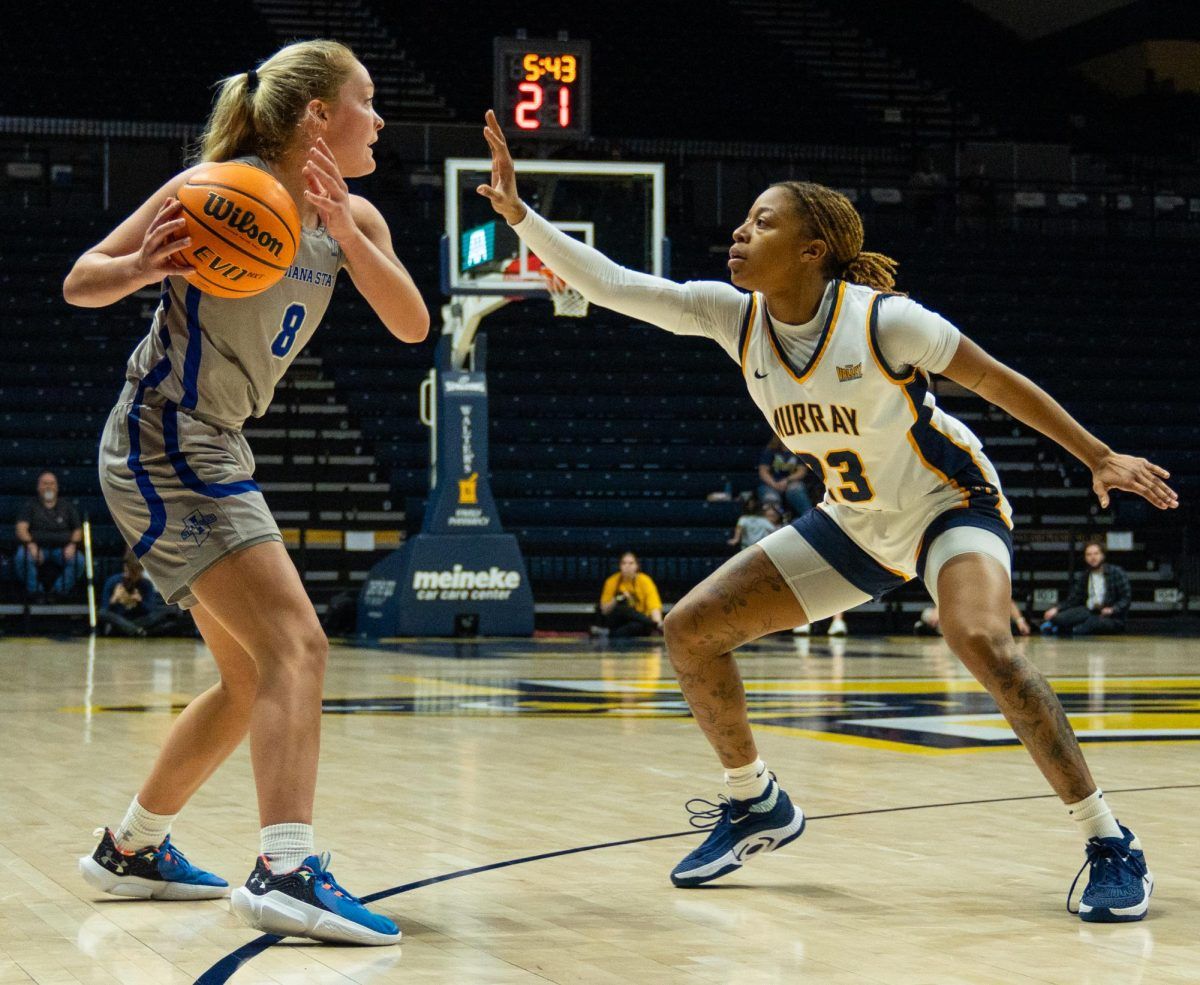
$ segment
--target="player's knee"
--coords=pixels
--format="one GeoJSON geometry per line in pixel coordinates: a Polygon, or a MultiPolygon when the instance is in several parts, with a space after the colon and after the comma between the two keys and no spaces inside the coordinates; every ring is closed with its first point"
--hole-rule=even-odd
{"type": "Polygon", "coordinates": [[[281,675],[293,675],[307,679],[323,677],[328,657],[329,647],[328,639],[319,625],[314,621],[311,625],[296,629],[276,641],[260,668],[263,678],[281,675]]]}
{"type": "Polygon", "coordinates": [[[314,625],[301,634],[298,644],[299,651],[299,661],[306,671],[323,676],[326,668],[329,651],[329,643],[326,634],[319,625],[314,625]]]}
{"type": "Polygon", "coordinates": [[[260,676],[257,668],[251,661],[245,666],[223,672],[220,681],[221,686],[230,700],[244,704],[253,704],[260,684],[260,676]]]}
{"type": "Polygon", "coordinates": [[[718,632],[713,632],[688,604],[686,600],[674,607],[664,620],[664,640],[670,661],[677,672],[686,670],[699,661],[704,661],[728,652],[740,641],[732,641],[718,632]]]}
{"type": "Polygon", "coordinates": [[[989,662],[1007,658],[1014,648],[1011,633],[1007,624],[1001,624],[991,620],[973,620],[962,624],[950,625],[943,621],[942,626],[945,639],[954,651],[962,657],[980,661],[989,662]]]}
{"type": "Polygon", "coordinates": [[[693,636],[688,629],[687,604],[685,600],[673,607],[664,617],[663,634],[668,656],[676,670],[687,664],[693,656],[693,636]]]}

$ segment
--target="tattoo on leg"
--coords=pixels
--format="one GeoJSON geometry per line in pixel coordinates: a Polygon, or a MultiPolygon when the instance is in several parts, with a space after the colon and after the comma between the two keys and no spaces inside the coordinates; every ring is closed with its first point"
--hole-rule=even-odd
{"type": "Polygon", "coordinates": [[[729,765],[744,763],[755,756],[756,749],[749,725],[744,687],[732,651],[747,642],[784,627],[778,624],[773,609],[782,599],[791,599],[790,590],[772,563],[761,554],[741,567],[701,585],[681,604],[684,630],[668,642],[680,687],[696,720],[722,761],[729,765]]]}
{"type": "Polygon", "coordinates": [[[1062,796],[1078,800],[1088,796],[1095,787],[1076,737],[1059,699],[1041,672],[1023,657],[1014,654],[1007,659],[998,660],[992,668],[992,693],[1016,734],[1057,792],[1062,796]]]}

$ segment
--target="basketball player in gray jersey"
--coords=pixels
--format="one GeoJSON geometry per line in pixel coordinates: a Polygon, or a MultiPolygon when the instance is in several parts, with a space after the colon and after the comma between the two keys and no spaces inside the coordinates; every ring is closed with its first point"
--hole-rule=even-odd
{"type": "Polygon", "coordinates": [[[124,388],[104,430],[99,456],[100,483],[117,525],[167,600],[190,610],[220,669],[220,681],[189,704],[175,722],[147,779],[116,829],[103,829],[96,852],[79,860],[81,872],[91,885],[114,895],[162,899],[205,899],[229,894],[226,881],[189,863],[170,842],[170,825],[189,798],[249,733],[262,830],[261,855],[246,885],[233,893],[233,909],[246,923],[268,932],[350,943],[389,944],[401,938],[396,924],[342,889],[328,871],[328,855],[315,852],[312,825],[327,640],[253,476],[254,461],[240,428],[247,417],[265,414],[278,380],[318,327],[342,266],[393,337],[419,343],[428,333],[429,317],[417,289],[393,251],[388,225],[375,207],[349,192],[342,176],[359,177],[375,170],[371,147],[383,122],[373,109],[371,77],[346,46],[330,41],[308,41],[287,46],[253,70],[224,80],[203,138],[202,162],[242,160],[273,174],[298,204],[303,230],[295,261],[281,281],[255,297],[228,300],[203,294],[180,276],[187,271],[172,256],[189,245],[177,193],[196,168],[178,174],[74,265],[63,286],[67,302],[86,307],[106,306],[149,284],[162,282],[161,299],[148,334],[129,359],[124,388]]]}
{"type": "MultiPolygon", "coordinates": [[[[267,411],[276,385],[318,328],[328,306],[337,274],[346,262],[342,248],[324,226],[302,229],[295,259],[283,279],[269,291],[249,298],[228,299],[205,294],[178,276],[166,277],[151,329],[131,355],[126,377],[133,386],[157,372],[163,374],[151,387],[202,421],[236,431],[248,417],[260,417],[267,411]],[[219,325],[219,331],[206,331],[210,324],[219,325]]],[[[268,171],[271,166],[255,155],[237,159],[268,171]]]]}

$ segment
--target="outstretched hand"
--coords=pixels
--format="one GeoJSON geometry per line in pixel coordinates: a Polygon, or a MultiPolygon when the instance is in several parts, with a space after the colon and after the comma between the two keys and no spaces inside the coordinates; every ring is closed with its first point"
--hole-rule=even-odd
{"type": "Polygon", "coordinates": [[[304,198],[317,209],[321,222],[331,237],[345,244],[358,229],[352,214],[350,192],[330,148],[323,138],[318,137],[309,149],[307,159],[302,169],[306,184],[304,198]]]}
{"type": "Polygon", "coordinates": [[[514,164],[503,133],[493,110],[489,109],[485,116],[484,136],[491,153],[491,183],[478,185],[477,192],[489,200],[494,210],[505,219],[508,224],[513,225],[521,221],[525,216],[528,207],[518,198],[514,164]]]}
{"type": "Polygon", "coordinates": [[[1093,489],[1105,509],[1109,506],[1109,490],[1116,489],[1136,493],[1161,510],[1178,508],[1178,494],[1163,481],[1171,476],[1169,472],[1143,458],[1114,453],[1109,453],[1093,470],[1093,489]]]}

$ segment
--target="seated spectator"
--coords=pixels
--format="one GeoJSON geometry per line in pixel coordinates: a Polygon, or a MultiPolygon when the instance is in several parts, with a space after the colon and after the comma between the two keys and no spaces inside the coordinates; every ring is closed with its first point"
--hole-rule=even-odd
{"type": "Polygon", "coordinates": [[[126,551],[122,573],[113,575],[106,580],[101,595],[102,608],[98,611],[98,621],[105,626],[105,635],[117,634],[134,637],[143,637],[175,627],[178,618],[175,607],[164,605],[153,585],[145,575],[142,566],[132,551],[126,551]]]}
{"type": "Polygon", "coordinates": [[[611,638],[646,636],[662,630],[663,622],[662,604],[656,585],[650,577],[641,571],[638,557],[632,552],[626,552],[620,558],[620,569],[605,581],[598,609],[604,627],[611,638]]]}
{"type": "Polygon", "coordinates": [[[760,484],[757,496],[762,503],[782,501],[794,517],[800,517],[812,509],[812,502],[805,485],[805,477],[809,470],[796,455],[786,448],[778,436],[773,436],[769,444],[764,448],[759,461],[758,473],[760,484]]]}
{"type": "Polygon", "coordinates": [[[1131,602],[1131,591],[1128,577],[1121,567],[1106,563],[1104,551],[1098,542],[1090,542],[1085,546],[1084,557],[1087,569],[1075,575],[1068,595],[1061,607],[1055,606],[1045,611],[1041,630],[1043,634],[1080,636],[1101,633],[1118,633],[1124,631],[1126,618],[1131,602]]]}
{"type": "Polygon", "coordinates": [[[738,520],[732,537],[727,541],[727,545],[743,550],[757,543],[780,528],[781,514],[775,502],[768,502],[760,507],[758,501],[752,497],[746,501],[745,511],[738,520]]]}
{"type": "Polygon", "coordinates": [[[78,548],[82,540],[82,529],[78,509],[68,500],[60,499],[57,477],[47,470],[38,477],[37,497],[28,500],[19,512],[15,528],[19,545],[15,558],[15,571],[28,596],[39,600],[48,589],[54,596],[63,597],[69,595],[84,570],[84,560],[78,548]]]}
{"type": "MultiPolygon", "coordinates": [[[[940,620],[937,607],[933,605],[923,610],[919,618],[913,627],[913,632],[918,635],[941,635],[940,620]]],[[[1029,636],[1031,632],[1030,624],[1025,618],[1016,602],[1010,599],[1010,630],[1019,636],[1029,636]]]]}

